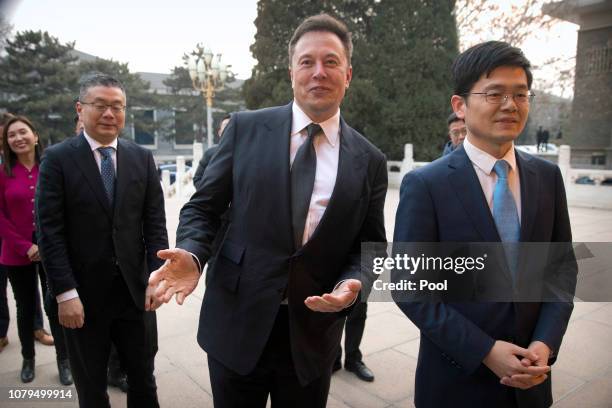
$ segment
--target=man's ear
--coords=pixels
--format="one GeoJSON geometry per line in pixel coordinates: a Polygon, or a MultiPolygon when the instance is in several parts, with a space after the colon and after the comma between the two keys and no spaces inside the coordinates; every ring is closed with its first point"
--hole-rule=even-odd
{"type": "Polygon", "coordinates": [[[465,98],[461,96],[457,95],[453,95],[451,98],[451,106],[453,110],[459,119],[461,119],[465,121],[465,111],[467,104],[467,102],[465,98]]]}

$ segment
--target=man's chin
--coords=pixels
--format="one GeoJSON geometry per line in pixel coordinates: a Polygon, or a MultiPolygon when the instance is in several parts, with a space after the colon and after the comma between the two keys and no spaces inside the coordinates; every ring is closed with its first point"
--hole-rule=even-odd
{"type": "Polygon", "coordinates": [[[102,132],[97,132],[93,134],[88,135],[99,142],[104,143],[112,142],[110,141],[114,140],[117,136],[118,138],[118,133],[115,131],[106,131],[102,132]]]}

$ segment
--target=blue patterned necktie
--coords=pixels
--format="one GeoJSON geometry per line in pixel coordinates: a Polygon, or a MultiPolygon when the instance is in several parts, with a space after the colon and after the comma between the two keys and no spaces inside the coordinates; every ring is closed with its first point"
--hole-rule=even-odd
{"type": "Polygon", "coordinates": [[[520,224],[516,204],[508,183],[508,176],[509,164],[504,160],[498,160],[495,164],[493,169],[498,176],[493,195],[493,217],[502,242],[505,244],[504,247],[509,267],[515,279],[518,266],[518,249],[517,244],[506,244],[509,243],[518,243],[520,239],[520,224]]]}
{"type": "Polygon", "coordinates": [[[101,155],[101,175],[105,190],[110,203],[112,207],[114,200],[115,174],[115,170],[113,165],[112,156],[113,147],[99,147],[98,150],[101,155]]]}

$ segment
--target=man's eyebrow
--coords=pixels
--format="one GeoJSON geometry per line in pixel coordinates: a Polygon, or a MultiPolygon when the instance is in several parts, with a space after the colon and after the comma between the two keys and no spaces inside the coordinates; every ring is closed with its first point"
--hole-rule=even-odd
{"type": "Polygon", "coordinates": [[[503,91],[507,89],[518,90],[527,90],[529,89],[527,85],[525,84],[519,84],[512,86],[509,88],[505,86],[502,84],[493,83],[488,85],[483,88],[485,90],[499,90],[503,91]]]}

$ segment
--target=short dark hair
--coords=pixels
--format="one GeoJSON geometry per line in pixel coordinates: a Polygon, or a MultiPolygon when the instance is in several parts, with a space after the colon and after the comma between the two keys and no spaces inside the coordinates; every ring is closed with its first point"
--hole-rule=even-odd
{"type": "Polygon", "coordinates": [[[125,89],[122,83],[117,79],[109,75],[99,73],[95,73],[89,76],[88,76],[81,81],[79,96],[79,101],[83,102],[83,100],[87,94],[90,88],[98,86],[111,87],[117,88],[121,89],[124,95],[126,95],[125,89]]]}
{"type": "Polygon", "coordinates": [[[12,170],[17,161],[17,156],[10,148],[8,141],[8,128],[14,123],[21,122],[28,126],[33,133],[39,137],[39,141],[35,148],[35,160],[38,165],[40,162],[42,149],[41,144],[40,137],[35,127],[31,121],[24,116],[11,116],[4,125],[2,133],[2,141],[5,160],[3,164],[5,174],[9,177],[13,176],[12,170]]]}
{"type": "Polygon", "coordinates": [[[13,115],[7,112],[3,112],[5,113],[0,113],[0,126],[4,126],[8,121],[9,119],[13,117],[13,115]]]}
{"type": "Polygon", "coordinates": [[[464,122],[464,119],[458,117],[455,112],[454,112],[450,114],[447,119],[447,126],[451,126],[449,125],[454,122],[460,121],[464,122]]]}
{"type": "Polygon", "coordinates": [[[289,42],[288,48],[289,64],[290,66],[296,45],[302,36],[309,32],[329,32],[336,35],[339,38],[343,45],[347,59],[348,65],[351,65],[351,62],[353,47],[351,34],[346,25],[341,21],[326,13],[322,13],[317,15],[306,18],[295,30],[289,42]]]}
{"type": "Polygon", "coordinates": [[[493,70],[501,66],[509,66],[520,67],[525,71],[527,78],[528,88],[531,89],[532,81],[531,64],[520,49],[505,42],[497,41],[488,41],[473,46],[459,55],[452,64],[452,72],[454,83],[454,94],[464,96],[469,93],[476,82],[480,79],[482,75],[488,76],[493,70]]]}

